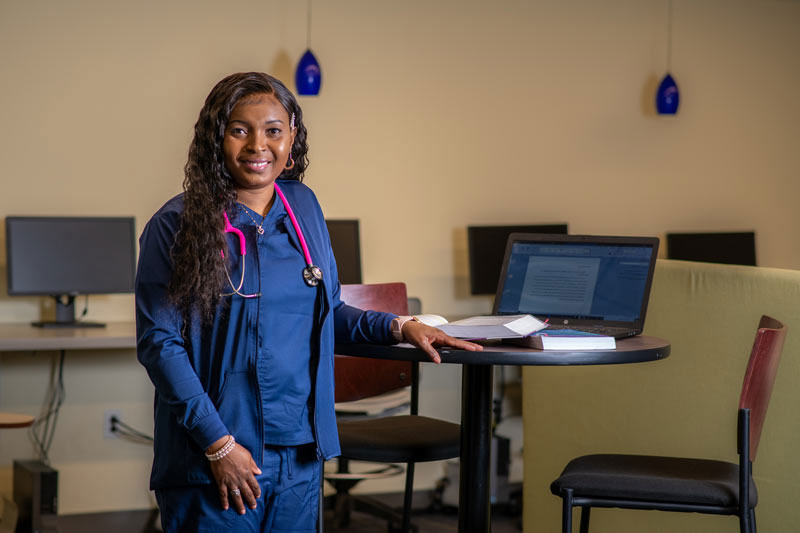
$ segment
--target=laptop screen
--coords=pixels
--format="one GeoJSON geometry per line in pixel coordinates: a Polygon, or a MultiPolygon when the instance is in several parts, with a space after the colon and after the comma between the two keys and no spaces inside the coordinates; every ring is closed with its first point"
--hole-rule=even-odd
{"type": "Polygon", "coordinates": [[[560,319],[571,319],[574,324],[595,322],[641,324],[644,318],[658,245],[658,239],[642,238],[576,236],[549,236],[545,239],[530,239],[530,235],[515,234],[510,238],[501,282],[495,304],[495,314],[512,314],[529,313],[541,318],[560,319]]]}

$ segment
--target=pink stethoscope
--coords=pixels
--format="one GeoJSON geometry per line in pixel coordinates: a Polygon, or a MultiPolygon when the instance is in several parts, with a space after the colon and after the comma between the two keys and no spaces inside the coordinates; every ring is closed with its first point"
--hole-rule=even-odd
{"type": "MultiPolygon", "coordinates": [[[[313,264],[304,235],[289,203],[277,183],[275,183],[274,188],[284,205],[301,245],[307,266],[304,268],[302,273],[304,281],[309,287],[316,287],[323,278],[322,270],[317,266],[313,264]]],[[[228,293],[224,293],[220,296],[231,296],[235,294],[244,298],[253,298],[260,297],[261,293],[246,294],[241,292],[245,276],[245,268],[246,242],[242,231],[231,225],[227,213],[223,211],[224,223],[225,221],[224,233],[232,233],[238,236],[240,245],[240,250],[242,258],[241,279],[239,285],[235,286],[226,267],[225,273],[233,292],[228,293]]],[[[221,254],[224,260],[224,251],[221,250],[221,254]]]]}

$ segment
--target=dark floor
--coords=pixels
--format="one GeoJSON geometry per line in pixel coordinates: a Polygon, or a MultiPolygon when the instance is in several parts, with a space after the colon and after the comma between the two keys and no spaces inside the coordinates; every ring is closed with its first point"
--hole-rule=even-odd
{"type": "MultiPolygon", "coordinates": [[[[458,531],[458,519],[456,507],[434,508],[431,504],[431,498],[429,494],[415,492],[412,506],[414,510],[412,519],[412,523],[417,526],[417,533],[446,533],[458,531]]],[[[386,519],[380,519],[368,514],[356,511],[351,514],[350,524],[345,527],[336,527],[334,523],[334,510],[327,510],[325,514],[325,532],[358,533],[390,533],[395,530],[390,530],[386,519]]],[[[517,533],[522,530],[521,525],[521,508],[498,507],[492,509],[492,532],[497,533],[517,533]]],[[[381,503],[399,511],[402,506],[403,497],[402,493],[370,495],[381,503]]]]}
{"type": "MultiPolygon", "coordinates": [[[[60,516],[58,522],[61,533],[156,533],[155,524],[157,513],[153,511],[123,511],[119,512],[60,516]]],[[[455,509],[434,510],[418,509],[414,513],[413,522],[417,527],[417,533],[443,533],[456,532],[458,528],[457,513],[455,509]]],[[[347,533],[388,533],[388,522],[360,512],[352,512],[349,526],[337,529],[333,527],[333,510],[326,510],[325,515],[325,531],[347,533]]],[[[521,529],[521,517],[512,515],[506,509],[498,508],[492,510],[492,533],[518,533],[521,529]]],[[[373,495],[379,500],[392,507],[402,505],[402,494],[391,494],[373,495]]]]}

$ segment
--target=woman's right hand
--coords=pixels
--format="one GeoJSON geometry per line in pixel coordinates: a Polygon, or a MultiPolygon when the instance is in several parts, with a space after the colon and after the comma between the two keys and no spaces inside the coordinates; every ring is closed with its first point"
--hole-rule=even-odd
{"type": "MultiPolygon", "coordinates": [[[[221,505],[224,511],[229,508],[229,502],[232,502],[234,509],[240,514],[246,514],[245,503],[252,509],[256,508],[258,499],[261,495],[261,489],[254,475],[262,474],[249,451],[237,443],[231,451],[220,460],[210,462],[210,466],[218,487],[221,505]]],[[[214,444],[208,449],[213,451],[221,447],[214,444]]],[[[228,437],[219,440],[224,444],[228,437]]]]}

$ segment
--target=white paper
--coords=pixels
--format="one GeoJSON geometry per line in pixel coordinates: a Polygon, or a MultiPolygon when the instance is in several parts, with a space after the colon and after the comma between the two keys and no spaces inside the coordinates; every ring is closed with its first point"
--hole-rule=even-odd
{"type": "Polygon", "coordinates": [[[523,337],[546,326],[544,323],[530,315],[504,315],[500,316],[479,316],[467,318],[437,327],[452,337],[466,339],[489,339],[523,337]]]}
{"type": "Polygon", "coordinates": [[[453,337],[463,339],[494,339],[518,337],[523,336],[502,325],[492,326],[483,325],[477,326],[470,326],[451,324],[446,324],[438,327],[440,330],[453,337]]]}

